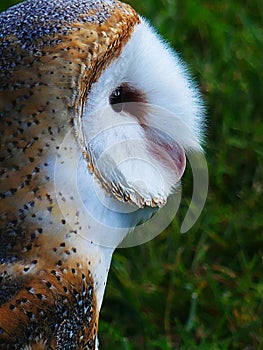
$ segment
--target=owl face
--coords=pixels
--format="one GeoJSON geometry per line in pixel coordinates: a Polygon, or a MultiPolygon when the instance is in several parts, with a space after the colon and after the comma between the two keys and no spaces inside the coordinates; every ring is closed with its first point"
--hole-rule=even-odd
{"type": "Polygon", "coordinates": [[[198,95],[187,75],[186,69],[180,60],[156,34],[144,19],[140,19],[140,23],[136,25],[129,40],[123,48],[119,56],[104,70],[99,78],[91,87],[86,99],[80,124],[77,128],[77,132],[82,140],[82,146],[90,170],[106,192],[120,201],[141,207],[161,207],[166,204],[168,196],[174,192],[184,172],[186,163],[186,151],[200,150],[202,106],[198,95]]]}

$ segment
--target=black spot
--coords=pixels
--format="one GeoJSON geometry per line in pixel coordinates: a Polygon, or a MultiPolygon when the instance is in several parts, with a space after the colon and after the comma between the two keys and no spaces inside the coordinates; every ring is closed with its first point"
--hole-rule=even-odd
{"type": "Polygon", "coordinates": [[[16,193],[17,191],[17,189],[11,188],[10,191],[12,195],[16,193]]]}
{"type": "Polygon", "coordinates": [[[19,305],[27,303],[28,299],[24,298],[20,298],[22,299],[18,299],[17,298],[16,303],[19,305]]]}
{"type": "Polygon", "coordinates": [[[13,311],[16,307],[12,304],[10,304],[9,307],[9,309],[13,311]]]}
{"type": "Polygon", "coordinates": [[[41,170],[37,167],[36,166],[33,172],[33,174],[39,173],[40,171],[41,170]]]}
{"type": "Polygon", "coordinates": [[[73,289],[73,294],[75,297],[79,296],[79,292],[75,289],[73,289]]]}
{"type": "Polygon", "coordinates": [[[49,288],[53,287],[52,286],[52,284],[48,281],[47,283],[46,281],[46,286],[49,288]]]}
{"type": "Polygon", "coordinates": [[[32,312],[28,311],[26,311],[26,315],[27,315],[29,319],[32,319],[34,315],[33,314],[32,312]]]}
{"type": "Polygon", "coordinates": [[[30,244],[26,246],[26,250],[29,251],[32,249],[32,244],[30,244]]]}
{"type": "Polygon", "coordinates": [[[32,191],[35,195],[39,190],[39,188],[37,187],[35,188],[33,188],[32,191]]]}

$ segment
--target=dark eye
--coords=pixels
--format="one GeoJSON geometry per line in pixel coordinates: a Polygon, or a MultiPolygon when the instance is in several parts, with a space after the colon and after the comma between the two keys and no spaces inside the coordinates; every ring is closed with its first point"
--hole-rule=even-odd
{"type": "Polygon", "coordinates": [[[123,105],[122,107],[123,102],[126,102],[123,99],[123,90],[122,86],[120,86],[114,91],[112,93],[109,100],[112,107],[114,111],[119,113],[122,111],[123,105]]]}
{"type": "Polygon", "coordinates": [[[144,113],[145,105],[147,101],[145,94],[139,90],[127,83],[124,83],[121,85],[112,92],[110,96],[109,101],[112,107],[115,112],[119,113],[123,111],[133,116],[140,118],[144,113]]]}

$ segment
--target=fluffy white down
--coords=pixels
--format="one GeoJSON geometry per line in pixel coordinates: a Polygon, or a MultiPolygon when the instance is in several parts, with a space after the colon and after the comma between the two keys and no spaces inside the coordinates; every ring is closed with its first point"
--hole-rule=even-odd
{"type": "Polygon", "coordinates": [[[117,59],[111,63],[92,87],[85,106],[82,122],[83,133],[94,165],[103,180],[109,187],[118,186],[134,200],[133,202],[140,203],[140,197],[148,205],[153,201],[157,202],[160,206],[166,203],[168,197],[176,186],[180,178],[168,168],[149,151],[150,146],[143,129],[138,120],[127,113],[116,113],[110,105],[109,96],[119,86],[125,83],[142,92],[150,106],[149,111],[144,117],[144,121],[150,126],[166,134],[181,145],[185,151],[195,149],[200,151],[202,107],[198,94],[187,74],[186,70],[183,64],[167,45],[157,35],[143,18],[141,24],[137,25],[130,39],[117,59]]]}

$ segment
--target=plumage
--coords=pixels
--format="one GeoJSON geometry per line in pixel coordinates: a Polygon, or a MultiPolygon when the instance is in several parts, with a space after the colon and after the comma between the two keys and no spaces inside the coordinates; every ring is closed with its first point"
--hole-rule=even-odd
{"type": "Polygon", "coordinates": [[[113,0],[28,0],[0,14],[0,61],[1,173],[0,198],[1,202],[0,225],[1,234],[0,253],[1,265],[0,312],[0,349],[97,349],[98,320],[112,254],[128,232],[138,224],[150,218],[174,191],[185,169],[185,154],[187,150],[201,150],[202,127],[201,123],[203,110],[198,93],[192,84],[182,63],[154,32],[146,21],[139,16],[129,5],[113,0]]]}

